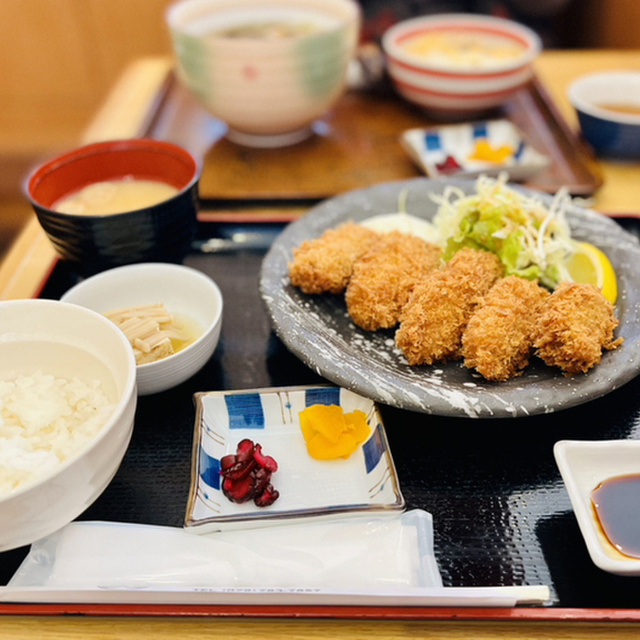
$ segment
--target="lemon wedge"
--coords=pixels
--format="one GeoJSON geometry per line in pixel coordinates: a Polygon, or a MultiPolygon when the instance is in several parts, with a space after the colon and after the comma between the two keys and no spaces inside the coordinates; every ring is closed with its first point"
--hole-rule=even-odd
{"type": "Polygon", "coordinates": [[[575,251],[567,260],[566,267],[571,280],[577,283],[592,284],[598,287],[609,302],[615,304],[617,297],[617,284],[615,271],[607,257],[602,251],[590,243],[578,242],[575,251]]]}

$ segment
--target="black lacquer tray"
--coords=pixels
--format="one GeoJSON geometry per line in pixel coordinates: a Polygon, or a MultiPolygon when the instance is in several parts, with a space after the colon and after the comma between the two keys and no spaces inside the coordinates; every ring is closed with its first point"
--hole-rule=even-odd
{"type": "MultiPolygon", "coordinates": [[[[552,589],[548,610],[552,617],[553,609],[640,610],[640,579],[611,575],[598,569],[590,560],[553,457],[553,444],[560,439],[640,439],[640,376],[610,394],[586,404],[547,415],[511,419],[481,420],[433,416],[380,406],[407,507],[424,509],[433,514],[436,556],[445,586],[531,585],[546,584],[552,589]]],[[[272,331],[258,288],[263,250],[237,250],[211,254],[191,253],[184,263],[208,274],[219,284],[226,302],[220,342],[211,360],[197,375],[173,390],[139,399],[132,443],[116,476],[102,496],[79,519],[106,520],[182,527],[189,488],[194,411],[193,394],[197,391],[243,389],[326,382],[288,351],[272,331]]],[[[57,263],[40,296],[58,299],[79,277],[63,263],[57,263]]],[[[0,554],[0,584],[6,584],[28,551],[24,548],[0,554]]],[[[238,229],[233,225],[201,223],[200,236],[230,235],[238,229]]],[[[640,237],[640,220],[620,218],[620,224],[640,237]]]]}

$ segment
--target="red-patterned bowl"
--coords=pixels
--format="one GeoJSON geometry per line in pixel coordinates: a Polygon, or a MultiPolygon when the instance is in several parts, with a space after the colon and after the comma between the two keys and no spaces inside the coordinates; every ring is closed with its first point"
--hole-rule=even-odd
{"type": "Polygon", "coordinates": [[[530,29],[516,22],[499,18],[469,14],[445,14],[407,20],[394,25],[383,35],[382,44],[386,56],[388,73],[397,91],[406,99],[426,109],[431,115],[446,119],[457,119],[481,114],[498,106],[529,81],[533,74],[531,64],[542,48],[540,38],[530,29]]]}

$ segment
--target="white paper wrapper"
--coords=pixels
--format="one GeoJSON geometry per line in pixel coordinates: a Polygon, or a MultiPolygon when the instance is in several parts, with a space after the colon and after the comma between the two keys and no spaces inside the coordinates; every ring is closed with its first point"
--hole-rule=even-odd
{"type": "Polygon", "coordinates": [[[541,604],[550,597],[547,586],[462,587],[443,588],[433,550],[432,518],[427,512],[417,510],[375,519],[358,518],[196,535],[177,528],[101,522],[74,522],[32,546],[29,554],[8,585],[0,588],[0,602],[184,605],[355,606],[486,607],[512,607],[522,603],[541,604]]]}
{"type": "Polygon", "coordinates": [[[438,587],[442,584],[433,553],[431,514],[416,510],[398,516],[375,519],[356,519],[223,532],[198,537],[178,528],[101,522],[75,522],[33,545],[29,554],[10,582],[8,587],[43,587],[61,589],[252,588],[341,589],[355,590],[400,589],[411,587],[438,587]]]}

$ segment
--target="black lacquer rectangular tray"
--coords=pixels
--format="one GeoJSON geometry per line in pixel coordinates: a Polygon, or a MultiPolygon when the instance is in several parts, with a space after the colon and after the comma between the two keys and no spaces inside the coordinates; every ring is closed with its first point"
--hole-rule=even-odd
{"type": "MultiPolygon", "coordinates": [[[[589,404],[551,414],[517,419],[476,420],[432,416],[380,406],[407,507],[424,509],[433,514],[436,556],[445,586],[549,585],[552,599],[544,609],[552,618],[554,610],[628,611],[640,618],[640,579],[611,575],[598,569],[590,560],[553,457],[553,444],[560,439],[640,439],[640,376],[623,387],[589,404]]],[[[81,516],[81,520],[103,520],[182,527],[190,481],[192,436],[195,413],[193,395],[197,391],[261,388],[326,382],[288,351],[273,332],[257,287],[264,250],[236,250],[211,254],[191,253],[184,263],[210,275],[221,288],[225,301],[221,339],[213,357],[199,373],[178,387],[163,393],[139,398],[132,443],[117,474],[102,496],[81,516]]],[[[57,263],[43,289],[40,297],[58,299],[79,277],[63,263],[57,263]]],[[[29,550],[25,548],[0,554],[0,584],[6,584],[29,550]]],[[[229,236],[239,229],[237,225],[201,223],[200,236],[229,236]]],[[[640,237],[640,221],[634,218],[619,219],[620,224],[640,237]]]]}

